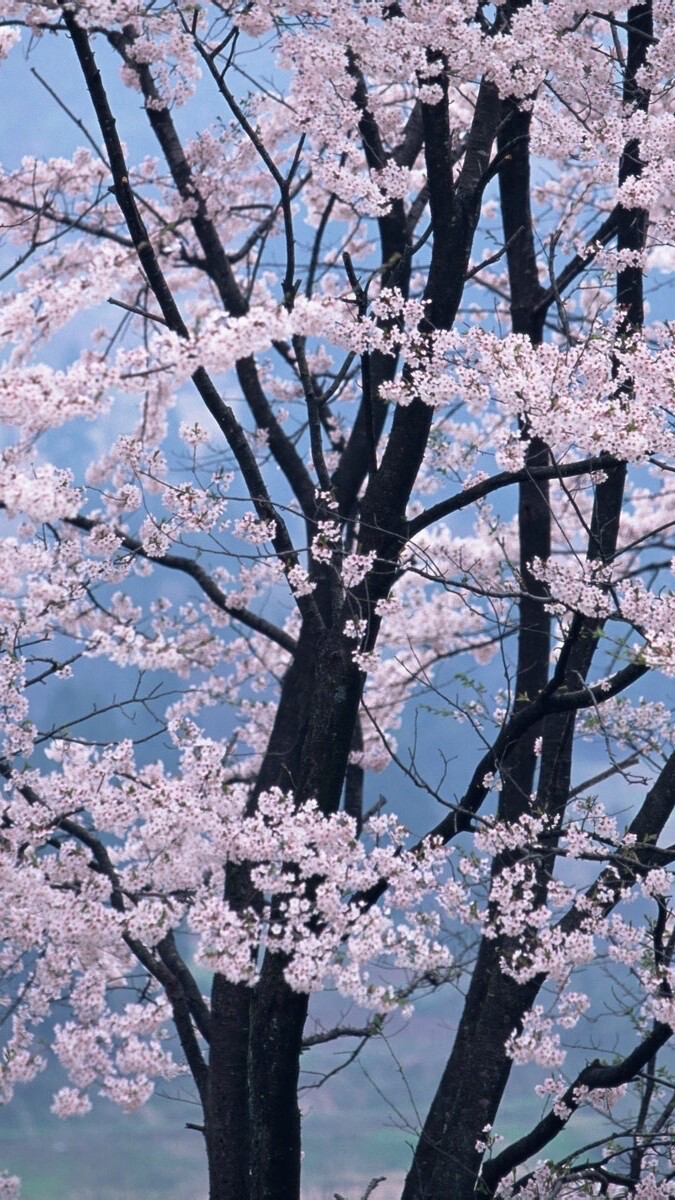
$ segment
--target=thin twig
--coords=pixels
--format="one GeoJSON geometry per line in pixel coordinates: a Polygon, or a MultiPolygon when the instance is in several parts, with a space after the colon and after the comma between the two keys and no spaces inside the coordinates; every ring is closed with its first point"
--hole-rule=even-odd
{"type": "Polygon", "coordinates": [[[151,313],[139,306],[129,304],[112,297],[108,297],[108,303],[125,310],[131,313],[139,315],[147,319],[152,320],[168,328],[168,322],[160,315],[151,313]]]}
{"type": "Polygon", "coordinates": [[[78,127],[94,150],[99,158],[108,166],[109,164],[103,151],[94,138],[83,121],[74,114],[59,95],[40,74],[35,67],[31,67],[31,73],[52,97],[57,104],[78,127]]]}
{"type": "Polygon", "coordinates": [[[474,277],[478,274],[486,267],[492,265],[500,260],[516,240],[524,232],[524,227],[520,226],[516,231],[497,252],[483,260],[473,268],[467,272],[465,277],[466,281],[474,277]]]}

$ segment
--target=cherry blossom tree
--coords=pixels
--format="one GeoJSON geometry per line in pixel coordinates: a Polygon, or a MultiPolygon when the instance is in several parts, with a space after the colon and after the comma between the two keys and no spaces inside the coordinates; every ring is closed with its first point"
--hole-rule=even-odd
{"type": "MultiPolygon", "coordinates": [[[[30,66],[46,46],[82,94],[76,110],[46,78],[42,90],[74,148],[62,157],[23,156],[0,177],[3,248],[0,499],[2,506],[2,829],[4,1052],[0,1078],[3,1101],[54,1057],[65,1075],[52,1107],[62,1118],[86,1112],[96,1092],[129,1109],[144,1104],[158,1081],[190,1075],[199,1103],[212,1200],[299,1200],[301,1159],[300,1054],[318,1041],[381,1036],[388,1018],[424,989],[445,987],[460,1007],[432,1101],[414,1131],[403,1200],[675,1195],[674,1096],[667,1055],[675,1014],[670,863],[675,777],[667,678],[675,675],[673,333],[658,286],[673,272],[675,231],[675,8],[671,0],[585,9],[575,0],[338,0],[0,0],[0,54],[30,66]],[[499,1133],[509,1083],[525,1063],[535,1080],[535,1116],[510,1140],[499,1133]],[[444,758],[440,775],[395,735],[421,696],[444,758]],[[409,812],[434,812],[427,827],[369,799],[368,776],[393,763],[409,812]],[[329,1030],[312,1023],[312,997],[328,989],[362,1012],[329,1030]],[[591,1108],[605,1132],[585,1145],[578,1112],[591,1108]],[[155,149],[136,154],[140,121],[155,149]]],[[[17,1195],[19,1182],[5,1174],[0,1194],[17,1195]]]]}

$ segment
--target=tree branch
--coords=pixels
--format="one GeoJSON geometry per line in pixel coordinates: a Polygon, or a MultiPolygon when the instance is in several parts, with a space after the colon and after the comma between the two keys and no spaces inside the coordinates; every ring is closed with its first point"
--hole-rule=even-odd
{"type": "Polygon", "coordinates": [[[421,513],[407,524],[407,537],[411,538],[421,531],[442,518],[463,509],[496,491],[512,485],[530,481],[541,481],[574,477],[605,469],[608,456],[598,455],[570,464],[562,464],[554,463],[550,466],[536,466],[526,467],[514,472],[503,472],[471,486],[451,497],[434,505],[421,513]]]}
{"type": "Polygon", "coordinates": [[[546,1115],[529,1133],[518,1139],[482,1167],[482,1179],[489,1196],[493,1196],[499,1181],[513,1170],[542,1149],[562,1131],[573,1114],[583,1101],[582,1088],[589,1090],[615,1088],[632,1080],[672,1035],[671,1027],[656,1021],[652,1032],[628,1055],[616,1064],[606,1065],[596,1060],[584,1068],[557,1103],[556,1107],[561,1114],[564,1108],[568,1113],[563,1116],[553,1112],[546,1115]]]}
{"type": "MultiPolygon", "coordinates": [[[[207,597],[213,602],[216,607],[244,625],[274,642],[290,654],[294,654],[297,644],[294,638],[265,618],[249,610],[228,603],[225,595],[212,578],[197,561],[172,553],[155,557],[148,554],[139,540],[114,527],[114,532],[120,539],[123,546],[135,555],[169,569],[179,571],[193,578],[207,597]]],[[[65,518],[65,523],[71,526],[88,532],[103,526],[103,522],[83,516],[65,518]]],[[[0,508],[5,506],[0,501],[0,508]]]]}

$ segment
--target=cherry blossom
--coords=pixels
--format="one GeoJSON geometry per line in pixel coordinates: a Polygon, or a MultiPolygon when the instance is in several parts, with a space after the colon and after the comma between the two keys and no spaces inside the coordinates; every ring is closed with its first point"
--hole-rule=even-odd
{"type": "MultiPolygon", "coordinates": [[[[45,158],[21,129],[19,152],[0,173],[3,266],[0,483],[0,713],[3,1053],[0,1080],[3,1102],[52,1063],[61,1071],[51,1111],[63,1119],[86,1114],[99,1095],[131,1112],[161,1087],[189,1076],[202,1106],[211,1200],[299,1200],[301,1145],[296,1085],[303,1047],[311,1054],[315,996],[328,991],[362,1015],[364,1043],[413,1018],[417,995],[454,984],[453,1043],[429,1110],[421,1113],[402,1200],[671,1195],[672,1113],[661,1084],[674,1017],[671,813],[675,766],[669,681],[675,673],[673,499],[675,332],[660,290],[672,274],[675,14],[671,0],[582,11],[570,0],[478,7],[461,0],[268,0],[144,3],[134,0],[0,0],[0,60],[58,63],[82,86],[74,121],[62,105],[60,153],[45,158]],[[522,1132],[500,1132],[512,1077],[534,1079],[522,1132]],[[581,1145],[588,1108],[617,1135],[606,1157],[581,1145]]],[[[18,1196],[18,1178],[2,1173],[0,1195],[18,1196]]]]}

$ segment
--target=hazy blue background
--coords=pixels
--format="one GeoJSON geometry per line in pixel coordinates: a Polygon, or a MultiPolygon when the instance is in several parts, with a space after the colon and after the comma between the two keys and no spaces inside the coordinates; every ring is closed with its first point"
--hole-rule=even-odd
{"type": "MultiPolygon", "coordinates": [[[[23,1176],[25,1200],[203,1200],[206,1193],[201,1134],[185,1130],[185,1121],[199,1121],[198,1111],[177,1084],[166,1089],[174,1098],[156,1097],[141,1111],[127,1116],[107,1101],[98,1101],[89,1117],[62,1122],[48,1113],[51,1091],[64,1081],[61,1073],[51,1068],[32,1086],[18,1090],[15,1102],[0,1118],[0,1166],[23,1176]]],[[[401,1035],[369,1045],[359,1062],[321,1088],[304,1092],[306,1200],[331,1197],[336,1189],[354,1200],[374,1174],[389,1177],[377,1193],[378,1200],[395,1200],[407,1164],[409,1130],[424,1113],[452,1039],[458,999],[452,992],[422,1000],[414,1016],[414,1036],[398,1022],[401,1035]]],[[[32,75],[18,48],[0,68],[0,160],[10,169],[24,154],[69,155],[84,139],[32,75]]],[[[447,791],[461,793],[471,762],[461,730],[453,721],[436,718],[422,722],[417,735],[417,762],[432,780],[442,772],[438,748],[453,761],[457,780],[447,791]]],[[[63,39],[44,38],[29,59],[79,117],[84,118],[98,137],[73,54],[63,39]]],[[[371,802],[381,790],[414,830],[421,834],[438,815],[431,802],[391,769],[368,783],[371,802]]],[[[113,94],[122,116],[120,128],[133,160],[155,151],[138,96],[117,86],[113,94]]],[[[515,1070],[511,1099],[498,1127],[507,1137],[521,1128],[523,1118],[537,1114],[528,1070],[515,1070]]],[[[50,360],[66,362],[77,350],[84,330],[101,322],[100,311],[69,327],[53,343],[50,360]]],[[[55,434],[60,455],[71,453],[75,463],[87,455],[87,439],[97,437],[96,428],[82,423],[55,434]]],[[[212,120],[212,103],[195,101],[178,115],[178,123],[190,137],[198,130],[201,113],[212,120]]],[[[310,1070],[333,1069],[347,1050],[339,1043],[306,1061],[310,1070]]],[[[403,753],[416,734],[410,713],[398,738],[403,753]]],[[[592,1137],[598,1120],[590,1113],[580,1115],[575,1128],[592,1137]]],[[[326,1022],[334,1016],[334,1000],[321,1001],[326,1022]]],[[[590,748],[580,767],[594,769],[590,748]]],[[[173,579],[165,587],[179,590],[186,585],[173,579]]],[[[99,49],[102,66],[112,57],[99,49]]]]}

